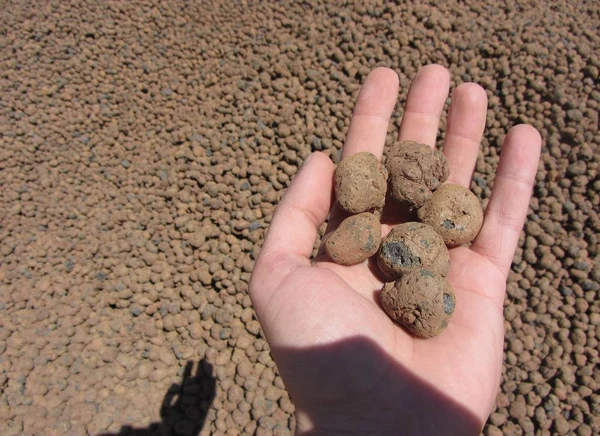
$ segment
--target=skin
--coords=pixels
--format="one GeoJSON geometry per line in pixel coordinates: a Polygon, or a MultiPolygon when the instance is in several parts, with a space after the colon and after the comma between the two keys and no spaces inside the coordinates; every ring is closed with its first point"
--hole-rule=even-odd
{"type": "MultiPolygon", "coordinates": [[[[451,269],[447,277],[456,294],[456,310],[447,329],[439,336],[429,340],[416,339],[390,320],[379,306],[377,292],[382,286],[381,280],[367,262],[349,267],[337,265],[320,256],[311,263],[310,257],[318,229],[330,213],[333,202],[332,181],[334,166],[327,156],[316,152],[307,159],[278,205],[252,276],[249,291],[258,316],[285,384],[296,405],[297,434],[478,434],[488,417],[499,387],[503,352],[503,305],[507,277],[524,221],[537,169],[541,145],[540,134],[532,126],[520,125],[512,128],[505,137],[491,197],[486,210],[482,230],[470,248],[458,247],[451,250],[451,269]],[[352,358],[333,352],[339,344],[358,339],[373,345],[352,358]],[[365,362],[379,359],[375,350],[385,350],[385,368],[365,368],[365,362]],[[455,405],[473,419],[466,420],[462,414],[443,413],[455,405]],[[324,350],[315,355],[311,350],[324,350]]],[[[469,187],[486,119],[487,95],[481,87],[473,83],[458,85],[452,96],[443,151],[451,168],[449,182],[469,187]]],[[[387,129],[398,92],[398,77],[393,70],[378,67],[368,76],[358,97],[344,147],[343,158],[365,150],[382,157],[387,129]]],[[[419,71],[410,88],[398,138],[435,145],[440,116],[448,95],[450,78],[448,71],[439,65],[429,65],[419,71]]],[[[392,211],[382,227],[383,236],[403,219],[392,211]]]]}

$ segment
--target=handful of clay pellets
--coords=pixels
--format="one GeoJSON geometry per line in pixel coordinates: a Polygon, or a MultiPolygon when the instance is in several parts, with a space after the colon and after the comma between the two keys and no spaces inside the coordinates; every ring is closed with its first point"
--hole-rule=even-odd
{"type": "Polygon", "coordinates": [[[419,338],[430,338],[439,334],[446,328],[455,308],[455,296],[446,278],[450,265],[448,248],[471,242],[480,231],[483,221],[483,212],[477,197],[465,187],[444,183],[450,174],[444,154],[427,145],[409,141],[395,143],[388,154],[385,166],[372,153],[362,152],[344,159],[336,168],[334,182],[337,202],[342,209],[350,214],[328,238],[325,243],[325,250],[334,262],[343,265],[355,265],[376,254],[378,266],[388,281],[384,284],[380,296],[382,306],[389,317],[419,338]],[[385,203],[389,184],[389,197],[415,210],[421,222],[409,222],[396,226],[382,241],[380,219],[381,211],[385,203]]]}

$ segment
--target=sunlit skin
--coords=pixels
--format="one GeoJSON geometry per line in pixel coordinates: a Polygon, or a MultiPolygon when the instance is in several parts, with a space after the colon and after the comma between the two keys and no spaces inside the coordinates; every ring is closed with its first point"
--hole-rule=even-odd
{"type": "MultiPolygon", "coordinates": [[[[425,394],[398,388],[388,377],[400,377],[384,367],[377,373],[364,371],[362,365],[368,356],[340,361],[334,356],[325,356],[319,361],[302,362],[301,353],[292,358],[282,350],[309,350],[361,337],[390,354],[390,367],[400,367],[470,413],[481,429],[492,408],[500,382],[503,350],[503,303],[507,277],[527,211],[539,159],[541,140],[539,133],[530,125],[512,127],[505,137],[482,230],[470,247],[462,246],[450,250],[451,266],[448,278],[456,295],[456,310],[447,329],[440,336],[427,340],[415,339],[387,317],[380,307],[377,296],[383,282],[366,261],[350,267],[333,264],[322,256],[312,261],[310,257],[319,227],[327,218],[333,203],[332,178],[335,166],[325,154],[315,153],[308,158],[290,185],[275,212],[250,283],[250,295],[283,379],[296,407],[297,433],[380,433],[379,429],[409,429],[430,428],[425,420],[435,420],[436,410],[429,410],[425,394]],[[409,426],[400,411],[409,405],[414,411],[409,426]]],[[[463,83],[452,94],[443,149],[450,168],[449,182],[469,187],[485,125],[487,106],[486,92],[476,83],[463,83]]],[[[398,93],[398,77],[392,69],[378,68],[371,72],[359,92],[341,158],[363,151],[382,157],[387,130],[398,93]]],[[[435,146],[440,117],[449,92],[450,75],[444,67],[430,64],[419,71],[410,88],[399,131],[399,140],[411,140],[435,146]]],[[[439,421],[444,427],[443,434],[460,434],[467,429],[476,433],[479,429],[463,426],[459,418],[445,417],[439,421]]],[[[383,224],[383,236],[402,220],[399,215],[397,221],[383,224]]]]}

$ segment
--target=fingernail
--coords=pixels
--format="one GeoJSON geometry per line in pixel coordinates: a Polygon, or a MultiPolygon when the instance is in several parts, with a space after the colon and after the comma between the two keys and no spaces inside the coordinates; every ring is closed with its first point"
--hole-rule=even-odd
{"type": "Polygon", "coordinates": [[[303,171],[301,170],[308,166],[309,162],[312,158],[314,156],[314,152],[309,155],[308,155],[302,164],[298,172],[303,171]]]}

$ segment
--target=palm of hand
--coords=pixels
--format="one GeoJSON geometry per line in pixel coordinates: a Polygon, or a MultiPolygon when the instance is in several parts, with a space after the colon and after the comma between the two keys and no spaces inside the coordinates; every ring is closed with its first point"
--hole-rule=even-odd
{"type": "MultiPolygon", "coordinates": [[[[456,311],[444,334],[429,340],[416,339],[390,320],[380,307],[377,294],[383,284],[368,263],[344,267],[319,258],[312,266],[307,259],[318,228],[329,212],[331,193],[322,185],[331,181],[333,166],[323,155],[314,155],[298,175],[278,208],[252,278],[250,291],[258,315],[285,383],[296,405],[299,430],[336,428],[331,419],[372,423],[375,419],[382,428],[423,433],[444,426],[447,434],[451,423],[457,429],[474,431],[485,423],[496,394],[502,363],[503,328],[502,305],[507,274],[525,214],[539,151],[539,137],[533,129],[520,127],[507,138],[493,196],[486,212],[484,228],[472,248],[460,247],[451,250],[451,269],[448,277],[457,297],[456,311]],[[470,415],[462,424],[450,422],[459,410],[470,415]],[[511,212],[506,209],[506,199],[517,193],[511,212]],[[434,403],[439,416],[426,416],[434,403]],[[514,164],[523,164],[516,177],[514,164]],[[522,149],[522,143],[528,141],[535,145],[522,149]]],[[[454,93],[444,151],[451,167],[452,182],[467,185],[471,176],[485,116],[486,94],[473,84],[454,93]],[[458,139],[471,138],[472,147],[460,150],[451,142],[452,134],[458,139]],[[473,111],[478,122],[463,121],[473,111]]],[[[380,69],[371,74],[359,97],[344,150],[344,156],[361,150],[361,135],[381,136],[394,103],[381,101],[381,93],[390,95],[390,71],[380,69]],[[381,112],[373,110],[374,99],[381,112]],[[379,86],[380,94],[372,91],[379,86]]],[[[400,138],[431,142],[431,127],[422,134],[410,127],[411,121],[430,113],[435,132],[445,96],[443,91],[445,70],[433,65],[423,69],[411,88],[400,134],[400,138]],[[428,107],[417,109],[419,99],[428,107]]],[[[384,235],[392,228],[384,224],[384,235]]]]}

